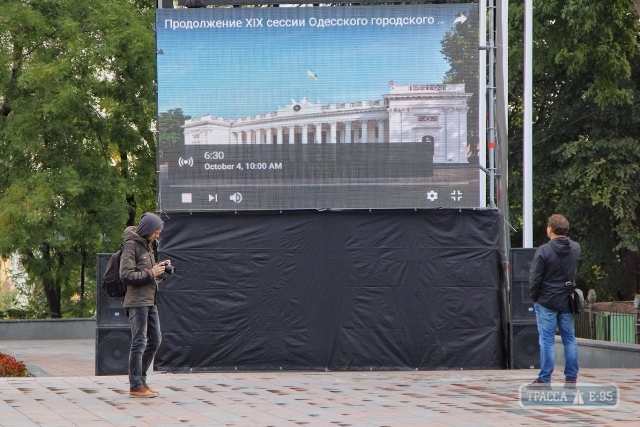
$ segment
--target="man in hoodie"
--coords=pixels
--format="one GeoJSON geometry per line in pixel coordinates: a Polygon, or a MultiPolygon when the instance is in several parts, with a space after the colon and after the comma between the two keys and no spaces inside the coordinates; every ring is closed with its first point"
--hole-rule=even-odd
{"type": "Polygon", "coordinates": [[[548,220],[546,232],[550,241],[537,249],[531,265],[529,282],[530,286],[530,295],[534,303],[539,334],[540,356],[540,371],[538,377],[529,388],[551,389],[551,375],[554,369],[555,361],[555,343],[556,327],[559,331],[564,348],[565,366],[564,372],[565,378],[565,388],[575,388],[578,374],[578,346],[575,338],[574,317],[569,304],[569,296],[575,282],[577,266],[581,251],[580,245],[566,236],[569,229],[569,222],[565,217],[559,214],[552,214],[548,220]]]}
{"type": "Polygon", "coordinates": [[[130,323],[132,338],[129,360],[129,369],[130,397],[141,398],[157,397],[158,393],[146,384],[146,374],[156,353],[161,341],[160,323],[156,303],[158,280],[163,274],[168,260],[156,264],[152,244],[159,236],[163,228],[163,221],[155,214],[148,212],[141,216],[138,226],[132,226],[125,229],[123,233],[124,244],[122,248],[120,267],[120,278],[127,288],[123,304],[127,311],[130,323]]]}

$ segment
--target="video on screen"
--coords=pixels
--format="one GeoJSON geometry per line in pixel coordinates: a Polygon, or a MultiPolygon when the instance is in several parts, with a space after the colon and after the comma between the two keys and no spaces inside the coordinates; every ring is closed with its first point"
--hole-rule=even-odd
{"type": "Polygon", "coordinates": [[[247,8],[157,9],[158,138],[159,209],[169,211],[321,209],[374,209],[467,207],[481,207],[480,192],[478,93],[478,4],[461,4],[247,8]]]}

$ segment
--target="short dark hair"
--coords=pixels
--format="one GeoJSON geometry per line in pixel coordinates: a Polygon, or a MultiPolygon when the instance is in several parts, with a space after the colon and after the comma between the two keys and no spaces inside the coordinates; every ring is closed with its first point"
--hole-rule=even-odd
{"type": "Polygon", "coordinates": [[[559,214],[554,214],[549,217],[547,225],[551,228],[554,234],[561,236],[565,236],[569,229],[569,223],[567,219],[563,215],[559,214]]]}

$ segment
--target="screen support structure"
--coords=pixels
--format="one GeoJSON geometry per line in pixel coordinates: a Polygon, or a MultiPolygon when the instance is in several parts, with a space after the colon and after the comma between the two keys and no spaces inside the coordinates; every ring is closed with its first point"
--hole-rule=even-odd
{"type": "MultiPolygon", "coordinates": [[[[156,8],[163,9],[169,9],[174,7],[173,0],[156,0],[156,8]]],[[[181,3],[184,4],[184,1],[181,3]]]]}
{"type": "Polygon", "coordinates": [[[496,191],[495,187],[496,177],[496,166],[495,162],[496,154],[496,140],[497,136],[496,127],[496,83],[495,74],[496,54],[495,31],[495,0],[488,0],[488,5],[485,0],[480,0],[480,9],[486,6],[488,18],[488,41],[486,46],[480,46],[478,49],[487,51],[488,61],[488,79],[486,87],[487,129],[486,127],[488,142],[485,147],[487,151],[488,168],[480,167],[489,178],[489,202],[490,208],[496,208],[496,191]]]}
{"type": "Polygon", "coordinates": [[[487,101],[488,113],[488,124],[487,128],[488,136],[488,156],[489,166],[488,170],[489,178],[489,193],[490,207],[495,208],[495,175],[496,170],[495,165],[495,143],[496,139],[495,114],[495,91],[496,87],[495,80],[495,56],[496,52],[495,39],[495,30],[494,26],[495,20],[495,0],[489,0],[488,9],[488,24],[489,22],[488,35],[489,39],[487,48],[489,65],[488,70],[487,101]]]}

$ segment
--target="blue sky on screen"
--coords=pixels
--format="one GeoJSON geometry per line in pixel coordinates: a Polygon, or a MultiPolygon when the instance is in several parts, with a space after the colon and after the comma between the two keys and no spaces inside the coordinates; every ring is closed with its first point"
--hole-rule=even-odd
{"type": "Polygon", "coordinates": [[[164,53],[158,55],[158,109],[160,113],[180,107],[185,114],[194,117],[210,114],[222,117],[233,118],[269,112],[306,98],[312,103],[326,104],[380,99],[389,89],[389,80],[401,84],[441,83],[450,66],[442,54],[441,41],[446,32],[453,29],[455,20],[461,13],[467,16],[474,4],[446,4],[442,5],[337,7],[157,9],[157,48],[164,53]],[[173,29],[165,26],[166,20],[203,22],[221,20],[241,20],[241,28],[221,28],[173,29]],[[433,25],[370,25],[374,18],[433,17],[433,25]],[[313,19],[367,18],[368,25],[319,27],[310,25],[313,19]],[[306,26],[269,28],[266,22],[273,19],[304,19],[306,26]],[[245,25],[251,18],[262,19],[262,27],[245,25]],[[318,77],[314,80],[310,75],[310,71],[318,77]]]}

